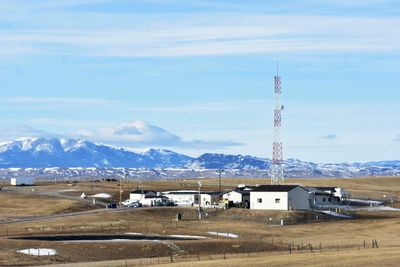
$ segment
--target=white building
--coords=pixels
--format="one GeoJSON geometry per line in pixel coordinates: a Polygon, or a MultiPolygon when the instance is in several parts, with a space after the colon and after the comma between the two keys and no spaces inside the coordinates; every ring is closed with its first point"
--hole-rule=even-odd
{"type": "MultiPolygon", "coordinates": [[[[193,190],[179,190],[175,191],[171,191],[163,192],[162,194],[174,202],[175,205],[182,206],[189,206],[198,205],[199,203],[199,191],[193,190]]],[[[221,192],[201,192],[200,197],[201,201],[201,206],[205,206],[218,205],[220,201],[221,196],[221,192]]]]}
{"type": "Polygon", "coordinates": [[[149,197],[141,200],[140,202],[143,206],[147,207],[156,206],[169,206],[173,205],[173,202],[166,197],[161,195],[154,197],[149,197]]]}
{"type": "Polygon", "coordinates": [[[162,192],[162,194],[176,204],[174,205],[183,206],[192,206],[196,203],[198,203],[198,191],[192,190],[179,190],[175,191],[170,191],[162,192]]]}
{"type": "Polygon", "coordinates": [[[221,199],[222,193],[220,192],[201,192],[201,205],[202,207],[206,206],[219,205],[221,199]]]}
{"type": "Polygon", "coordinates": [[[250,192],[250,209],[261,210],[309,210],[310,208],[309,191],[302,187],[298,185],[261,185],[250,192]]]}
{"type": "Polygon", "coordinates": [[[240,187],[236,188],[233,190],[224,194],[223,195],[223,200],[226,205],[233,206],[249,207],[250,199],[250,191],[257,187],[250,187],[246,186],[244,187],[240,187]]]}
{"type": "Polygon", "coordinates": [[[157,192],[150,190],[137,189],[137,190],[132,191],[130,194],[130,199],[129,197],[130,202],[136,201],[140,202],[145,199],[148,198],[152,198],[157,197],[157,192]]]}
{"type": "Polygon", "coordinates": [[[345,189],[336,187],[310,187],[306,189],[309,190],[310,194],[311,202],[314,207],[318,207],[331,206],[339,205],[349,197],[348,193],[345,189]]]}
{"type": "Polygon", "coordinates": [[[15,186],[28,185],[34,185],[34,178],[32,177],[19,177],[15,178],[11,178],[11,185],[15,186]]]}

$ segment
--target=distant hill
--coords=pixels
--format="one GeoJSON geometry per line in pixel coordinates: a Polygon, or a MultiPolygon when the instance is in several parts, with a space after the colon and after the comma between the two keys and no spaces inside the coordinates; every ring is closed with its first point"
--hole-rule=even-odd
{"type": "MultiPolygon", "coordinates": [[[[207,153],[195,158],[168,150],[158,149],[150,149],[144,152],[133,152],[126,149],[95,143],[87,140],[55,138],[26,138],[0,144],[0,177],[4,177],[16,175],[29,175],[70,177],[84,175],[95,177],[99,176],[104,177],[122,172],[120,168],[128,168],[129,175],[138,178],[142,177],[147,178],[211,177],[216,175],[215,169],[225,169],[225,176],[236,177],[265,177],[269,175],[268,170],[272,161],[267,159],[250,156],[217,154],[207,153]]],[[[376,176],[400,176],[400,160],[370,162],[366,163],[356,163],[324,164],[301,161],[297,159],[287,159],[284,164],[286,177],[341,177],[376,176]]]]}

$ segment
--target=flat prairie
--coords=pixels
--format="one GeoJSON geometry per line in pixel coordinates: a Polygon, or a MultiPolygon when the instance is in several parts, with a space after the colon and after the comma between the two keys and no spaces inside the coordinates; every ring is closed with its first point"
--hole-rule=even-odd
{"type": "MultiPolygon", "coordinates": [[[[196,208],[190,207],[162,207],[105,209],[104,204],[119,201],[119,182],[40,183],[29,187],[12,187],[4,185],[0,195],[2,206],[0,210],[0,265],[24,266],[29,265],[64,264],[71,266],[81,264],[85,266],[132,266],[149,264],[179,266],[280,266],[398,266],[400,251],[400,215],[398,198],[400,194],[400,177],[375,177],[369,178],[335,179],[288,179],[287,183],[300,184],[304,186],[329,186],[342,187],[349,191],[354,198],[377,199],[386,202],[387,210],[360,210],[348,212],[352,219],[342,219],[317,212],[297,211],[258,211],[234,208],[226,210],[218,209],[206,209],[207,214],[202,220],[198,219],[196,208]],[[70,235],[123,235],[127,233],[167,236],[174,235],[201,236],[200,240],[184,240],[156,242],[147,240],[141,241],[74,242],[12,239],[16,237],[70,235]],[[49,248],[57,250],[57,257],[47,256],[42,257],[19,254],[17,250],[30,248],[49,248]],[[105,192],[110,195],[111,199],[97,199],[95,204],[91,198],[81,199],[82,192],[89,196],[105,192]],[[177,212],[183,215],[182,220],[175,221],[177,212]],[[280,220],[284,220],[284,226],[280,225],[280,220]]],[[[141,188],[162,191],[167,190],[198,189],[197,180],[163,180],[161,181],[131,181],[122,183],[122,199],[128,198],[130,190],[141,188]]],[[[222,179],[222,187],[225,191],[239,184],[268,184],[269,179],[222,179]]],[[[203,190],[216,190],[218,186],[218,179],[203,179],[203,190]]]]}

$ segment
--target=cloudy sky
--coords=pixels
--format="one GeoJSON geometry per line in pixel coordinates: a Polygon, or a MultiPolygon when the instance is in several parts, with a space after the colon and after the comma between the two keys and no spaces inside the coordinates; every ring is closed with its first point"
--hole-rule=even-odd
{"type": "Polygon", "coordinates": [[[320,162],[362,161],[400,159],[400,2],[393,0],[300,0],[286,1],[252,0],[247,1],[207,0],[44,0],[0,0],[0,141],[30,136],[79,137],[110,144],[138,149],[153,147],[171,149],[191,155],[198,155],[204,152],[218,152],[271,157],[273,97],[273,77],[278,59],[283,82],[282,102],[285,106],[282,133],[285,156],[320,162]]]}

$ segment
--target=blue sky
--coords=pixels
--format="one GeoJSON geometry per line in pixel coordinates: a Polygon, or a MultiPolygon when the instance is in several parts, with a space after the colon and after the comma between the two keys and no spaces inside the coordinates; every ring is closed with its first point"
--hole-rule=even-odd
{"type": "Polygon", "coordinates": [[[285,106],[282,133],[285,157],[322,162],[368,161],[400,158],[400,2],[392,0],[259,1],[189,0],[44,0],[40,1],[20,0],[0,0],[0,141],[29,136],[57,136],[86,138],[99,142],[138,149],[153,147],[170,149],[196,156],[206,152],[217,152],[271,157],[273,97],[273,77],[278,59],[283,82],[282,102],[285,106]]]}

